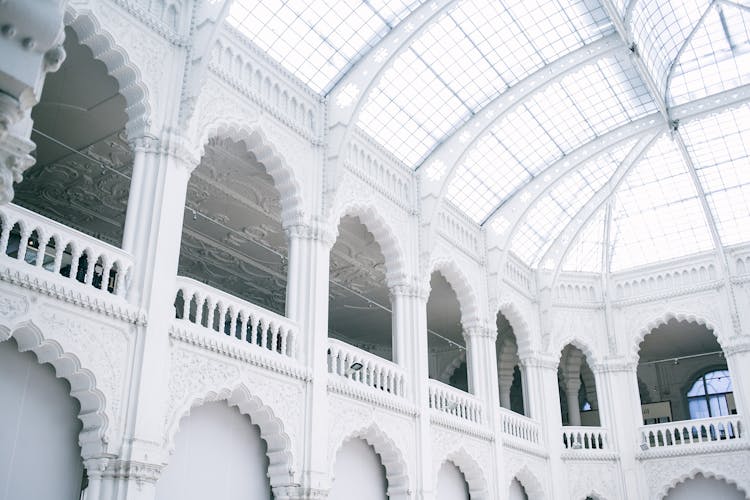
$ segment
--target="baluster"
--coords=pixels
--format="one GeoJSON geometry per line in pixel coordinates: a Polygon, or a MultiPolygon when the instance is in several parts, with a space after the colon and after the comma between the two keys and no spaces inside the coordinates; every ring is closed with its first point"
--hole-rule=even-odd
{"type": "Polygon", "coordinates": [[[70,279],[76,280],[78,271],[80,256],[81,258],[81,251],[75,246],[71,246],[71,265],[69,275],[70,279]]]}
{"type": "Polygon", "coordinates": [[[241,340],[246,340],[248,322],[249,314],[245,311],[240,311],[240,330],[238,338],[241,340]]]}
{"type": "Polygon", "coordinates": [[[196,304],[196,309],[195,324],[202,325],[204,307],[205,303],[205,299],[200,293],[196,292],[195,294],[196,304]]]}
{"type": "Polygon", "coordinates": [[[102,270],[102,277],[100,285],[100,290],[108,291],[109,277],[112,266],[107,260],[103,260],[102,265],[103,263],[102,270]]]}
{"type": "Polygon", "coordinates": [[[46,248],[50,239],[45,233],[41,233],[37,232],[38,238],[38,247],[35,264],[36,268],[41,268],[43,264],[46,253],[46,248]]]}
{"type": "Polygon", "coordinates": [[[215,321],[217,327],[216,331],[220,333],[226,334],[226,318],[227,312],[230,308],[221,300],[218,305],[219,313],[218,321],[215,321]]]}
{"type": "Polygon", "coordinates": [[[206,301],[207,311],[206,324],[206,328],[213,329],[215,313],[215,305],[212,297],[207,297],[206,301]]]}
{"type": "Polygon", "coordinates": [[[290,330],[289,335],[289,347],[288,351],[289,351],[288,355],[293,358],[296,357],[296,333],[294,330],[290,330]]]}
{"type": "Polygon", "coordinates": [[[258,329],[260,326],[260,319],[254,312],[250,319],[250,331],[247,339],[252,345],[257,345],[258,335],[258,329]]]}
{"type": "Polygon", "coordinates": [[[261,337],[260,346],[266,349],[268,338],[268,330],[270,329],[271,325],[265,318],[260,321],[261,331],[261,337]]]}
{"type": "Polygon", "coordinates": [[[89,249],[86,250],[87,260],[87,266],[86,273],[84,279],[84,284],[89,286],[92,285],[93,278],[94,274],[94,269],[96,266],[97,259],[95,259],[93,251],[89,249]]]}
{"type": "Polygon", "coordinates": [[[0,255],[6,255],[9,239],[10,233],[15,223],[11,223],[6,219],[2,217],[2,231],[0,237],[0,255]]]}
{"type": "Polygon", "coordinates": [[[286,328],[280,328],[280,332],[281,342],[280,351],[282,355],[286,356],[288,355],[287,351],[287,347],[288,329],[286,328]]]}
{"type": "Polygon", "coordinates": [[[28,240],[32,231],[27,229],[25,225],[20,226],[20,236],[19,247],[17,257],[16,255],[17,260],[24,261],[28,243],[28,240]]]}
{"type": "Polygon", "coordinates": [[[56,239],[55,255],[52,273],[59,274],[62,264],[62,259],[65,249],[67,245],[63,243],[61,238],[56,239]]]}
{"type": "MultiPolygon", "coordinates": [[[[189,321],[190,309],[190,305],[192,301],[192,296],[186,288],[181,289],[183,297],[183,304],[182,319],[189,321]]],[[[117,293],[119,288],[119,284],[120,280],[118,278],[117,288],[115,291],[117,295],[117,293]]],[[[118,266],[119,270],[122,266],[118,266]]]]}
{"type": "Polygon", "coordinates": [[[235,338],[237,337],[237,320],[240,313],[236,311],[235,306],[230,309],[230,320],[229,331],[228,336],[235,338]]]}

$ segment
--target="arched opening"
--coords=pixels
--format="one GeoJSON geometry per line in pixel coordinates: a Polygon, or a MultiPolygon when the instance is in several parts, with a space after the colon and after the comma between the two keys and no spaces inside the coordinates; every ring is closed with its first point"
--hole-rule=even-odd
{"type": "MultiPolygon", "coordinates": [[[[120,92],[118,83],[109,73],[104,63],[94,58],[91,49],[80,43],[77,35],[72,28],[66,26],[64,47],[67,55],[59,70],[46,76],[40,102],[32,109],[33,129],[31,138],[36,143],[36,164],[24,173],[24,180],[15,187],[14,203],[116,246],[121,246],[132,171],[133,152],[128,144],[125,129],[128,118],[126,113],[127,101],[120,92]]],[[[55,251],[47,247],[47,258],[54,259],[55,251]]]]}
{"type": "Polygon", "coordinates": [[[598,400],[594,375],[583,352],[572,344],[568,344],[563,348],[558,369],[558,380],[562,423],[566,426],[599,426],[600,422],[598,410],[598,400]]]}
{"type": "Polygon", "coordinates": [[[32,352],[19,352],[17,342],[12,338],[0,344],[0,400],[4,409],[0,413],[0,462],[3,475],[3,498],[52,498],[64,500],[78,500],[86,484],[78,439],[81,428],[78,402],[70,396],[70,387],[66,380],[56,378],[54,368],[47,364],[40,364],[32,352]]]}
{"type": "Polygon", "coordinates": [[[512,327],[506,317],[499,312],[496,319],[496,323],[498,335],[496,340],[497,360],[498,382],[501,407],[505,408],[520,414],[525,414],[523,374],[519,359],[517,341],[512,327]]]}
{"type": "Polygon", "coordinates": [[[442,465],[438,473],[438,477],[435,500],[470,500],[469,487],[464,475],[456,465],[450,461],[446,461],[442,465]]]}
{"type": "Polygon", "coordinates": [[[736,414],[732,389],[732,382],[722,350],[712,330],[699,323],[671,319],[646,335],[640,345],[637,378],[644,387],[641,393],[641,407],[644,425],[676,421],[726,416],[736,414]]]}
{"type": "Polygon", "coordinates": [[[334,467],[333,482],[328,496],[328,500],[350,500],[355,498],[359,500],[383,500],[387,498],[388,483],[385,468],[374,448],[362,439],[352,439],[345,442],[338,451],[334,467]]]}
{"type": "MultiPolygon", "coordinates": [[[[208,141],[198,167],[193,171],[188,184],[178,271],[179,276],[185,276],[282,315],[285,311],[287,272],[287,244],[281,221],[281,201],[273,179],[244,142],[221,138],[214,138],[208,141]]],[[[177,311],[184,310],[177,303],[177,311]]],[[[207,321],[207,315],[202,315],[202,320],[207,321]]]]}
{"type": "Polygon", "coordinates": [[[664,498],[666,500],[701,500],[711,498],[726,500],[743,500],[747,498],[743,492],[739,490],[736,486],[721,479],[711,477],[707,477],[702,474],[697,474],[696,476],[681,483],[671,489],[664,498]]]}
{"type": "Polygon", "coordinates": [[[427,304],[427,318],[429,361],[429,377],[447,384],[464,391],[469,391],[466,355],[466,347],[461,320],[461,308],[456,293],[451,285],[440,271],[436,271],[431,274],[430,286],[431,290],[427,304]]]}
{"type": "Polygon", "coordinates": [[[210,498],[221,498],[227,500],[238,500],[252,498],[273,498],[268,475],[268,465],[267,446],[260,433],[260,429],[235,407],[231,407],[224,401],[216,401],[194,408],[181,423],[175,439],[175,451],[157,483],[157,498],[164,500],[194,500],[210,498]]]}
{"type": "Polygon", "coordinates": [[[346,343],[376,355],[387,360],[393,360],[392,311],[386,275],[385,258],[378,242],[358,216],[345,216],[340,219],[338,227],[338,236],[330,252],[329,293],[329,318],[328,327],[329,337],[346,343]]]}
{"type": "Polygon", "coordinates": [[[509,490],[508,500],[529,500],[529,498],[524,487],[518,479],[514,478],[511,482],[509,490]]]}

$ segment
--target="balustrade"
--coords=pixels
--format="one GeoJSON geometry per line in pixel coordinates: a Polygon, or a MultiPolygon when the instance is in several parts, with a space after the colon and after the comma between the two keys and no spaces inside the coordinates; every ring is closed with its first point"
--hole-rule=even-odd
{"type": "Polygon", "coordinates": [[[237,339],[284,356],[295,357],[298,326],[287,318],[188,278],[178,276],[175,304],[175,318],[186,321],[237,339]]]}
{"type": "Polygon", "coordinates": [[[399,366],[389,361],[345,343],[334,339],[329,339],[327,355],[329,373],[344,377],[354,382],[360,383],[377,390],[392,394],[401,397],[405,397],[405,374],[399,366]]]}
{"type": "Polygon", "coordinates": [[[538,445],[541,443],[541,426],[538,422],[527,417],[514,412],[505,408],[500,408],[500,426],[503,434],[512,438],[538,445]]]}
{"type": "Polygon", "coordinates": [[[57,276],[81,283],[88,287],[118,296],[125,296],[133,264],[131,256],[122,250],[92,237],[18,206],[10,204],[0,207],[0,253],[5,259],[6,265],[20,263],[50,272],[57,276]]]}
{"type": "Polygon", "coordinates": [[[680,445],[689,445],[734,439],[738,439],[742,437],[741,419],[736,415],[730,416],[680,421],[643,426],[640,430],[642,449],[655,448],[680,445]]]}
{"type": "Polygon", "coordinates": [[[479,424],[482,424],[482,410],[480,402],[472,395],[435,380],[429,380],[429,404],[430,408],[479,424]]]}
{"type": "Polygon", "coordinates": [[[600,427],[576,426],[565,426],[562,430],[562,435],[563,445],[565,449],[580,450],[580,449],[595,450],[608,450],[610,447],[607,430],[600,427]]]}

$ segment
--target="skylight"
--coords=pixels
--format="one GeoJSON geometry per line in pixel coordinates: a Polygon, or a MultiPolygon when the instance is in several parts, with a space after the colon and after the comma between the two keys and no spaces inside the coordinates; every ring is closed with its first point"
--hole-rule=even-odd
{"type": "Polygon", "coordinates": [[[601,207],[583,229],[563,260],[562,271],[592,272],[601,272],[602,268],[602,253],[604,246],[604,233],[605,209],[601,207]]]}
{"type": "Polygon", "coordinates": [[[464,0],[420,34],[412,45],[397,58],[368,96],[359,118],[359,126],[409,166],[416,167],[443,139],[495,97],[525,77],[554,60],[613,31],[611,23],[597,0],[509,0],[494,2],[464,0]]]}
{"type": "Polygon", "coordinates": [[[746,105],[738,109],[726,111],[718,115],[685,124],[680,131],[684,139],[701,183],[723,244],[730,245],[750,241],[750,106],[746,105]]]}
{"type": "Polygon", "coordinates": [[[656,110],[645,87],[630,65],[618,57],[608,57],[584,67],[557,82],[551,84],[502,117],[494,127],[469,150],[448,187],[447,198],[475,220],[480,223],[512,194],[551,164],[585,143],[620,125],[656,110]]]}
{"type": "Polygon", "coordinates": [[[591,197],[604,185],[627,155],[635,142],[631,141],[591,160],[575,171],[566,176],[533,206],[521,225],[511,244],[512,251],[525,263],[532,267],[538,267],[540,259],[557,237],[591,197]]]}
{"type": "Polygon", "coordinates": [[[344,72],[356,62],[366,50],[372,47],[389,32],[391,28],[425,0],[365,0],[361,1],[313,0],[304,2],[288,0],[233,0],[228,16],[227,21],[315,91],[326,93],[344,72]]]}
{"type": "Polygon", "coordinates": [[[611,271],[616,271],[713,249],[713,243],[703,210],[694,185],[680,152],[669,135],[664,135],[646,153],[624,180],[616,194],[611,233],[612,260],[611,271]]]}

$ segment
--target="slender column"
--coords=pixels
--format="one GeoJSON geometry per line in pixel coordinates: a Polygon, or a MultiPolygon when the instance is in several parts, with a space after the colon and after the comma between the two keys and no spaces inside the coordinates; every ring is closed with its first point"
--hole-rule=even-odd
{"type": "Polygon", "coordinates": [[[402,367],[406,373],[408,389],[407,394],[415,406],[420,409],[417,418],[417,435],[416,500],[434,499],[433,487],[435,483],[431,466],[432,454],[432,439],[428,396],[429,376],[428,344],[426,307],[429,295],[429,288],[406,284],[391,287],[392,318],[394,337],[394,361],[402,367]]]}
{"type": "Polygon", "coordinates": [[[637,384],[636,364],[625,360],[611,360],[592,367],[599,392],[603,397],[598,401],[602,427],[608,429],[610,447],[619,452],[622,475],[622,498],[646,498],[648,493],[638,479],[637,471],[639,466],[636,457],[639,445],[639,429],[641,422],[640,397],[637,384]]]}
{"type": "MultiPolygon", "coordinates": [[[[463,335],[467,345],[467,365],[469,377],[469,390],[484,403],[487,412],[499,406],[500,402],[499,390],[497,382],[498,378],[497,369],[496,348],[495,344],[497,334],[496,329],[481,325],[476,325],[465,328],[463,335]]],[[[488,423],[486,418],[484,423],[488,423]]]]}
{"type": "Polygon", "coordinates": [[[500,406],[507,409],[511,409],[511,401],[510,396],[513,377],[513,367],[509,367],[503,366],[498,372],[498,382],[500,406]]]}
{"type": "Polygon", "coordinates": [[[300,325],[300,332],[297,353],[303,363],[310,369],[311,379],[307,384],[305,400],[304,454],[301,471],[297,471],[296,484],[273,490],[277,499],[303,500],[325,498],[330,485],[327,451],[328,447],[327,346],[329,275],[329,253],[334,241],[333,234],[320,224],[307,225],[298,224],[286,228],[289,252],[288,277],[286,295],[286,315],[300,325]]]}
{"type": "Polygon", "coordinates": [[[580,408],[578,396],[580,388],[580,379],[567,379],[564,383],[567,402],[568,414],[568,424],[572,426],[581,426],[581,421],[580,408]]]}
{"type": "Polygon", "coordinates": [[[40,97],[46,73],[57,71],[65,58],[65,52],[61,45],[64,39],[63,22],[65,0],[30,1],[26,0],[0,0],[0,52],[3,56],[0,60],[0,204],[8,203],[14,198],[13,183],[21,182],[23,172],[33,164],[34,160],[29,153],[36,147],[30,139],[32,123],[30,117],[31,107],[37,103],[40,97]]]}
{"type": "Polygon", "coordinates": [[[187,184],[192,170],[199,160],[182,146],[180,138],[167,135],[162,141],[148,138],[135,141],[134,146],[138,160],[134,166],[134,179],[143,178],[141,182],[131,187],[139,191],[137,197],[130,197],[135,203],[128,208],[126,225],[132,233],[126,249],[134,256],[133,276],[128,295],[129,301],[144,311],[148,319],[146,325],[138,325],[136,333],[135,358],[123,449],[117,460],[110,463],[103,475],[104,485],[114,491],[103,494],[102,500],[152,500],[155,496],[155,485],[161,469],[167,460],[162,444],[168,397],[169,355],[169,328],[174,318],[174,302],[187,184]]]}

